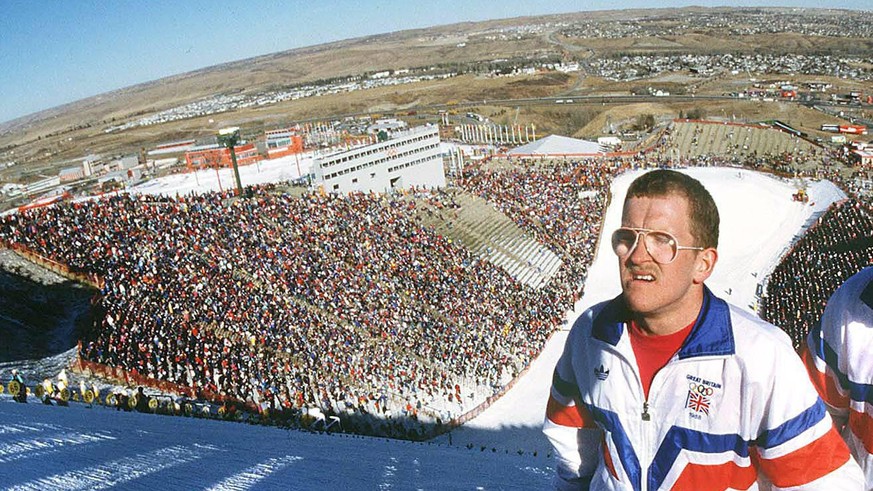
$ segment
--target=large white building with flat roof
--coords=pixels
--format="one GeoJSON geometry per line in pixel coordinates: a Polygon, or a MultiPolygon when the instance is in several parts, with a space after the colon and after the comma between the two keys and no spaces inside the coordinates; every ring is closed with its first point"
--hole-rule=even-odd
{"type": "Polygon", "coordinates": [[[439,127],[427,125],[392,133],[389,139],[377,143],[319,157],[314,160],[313,170],[316,184],[326,192],[343,193],[358,191],[390,192],[415,187],[444,187],[446,183],[444,167],[440,150],[439,127]]]}

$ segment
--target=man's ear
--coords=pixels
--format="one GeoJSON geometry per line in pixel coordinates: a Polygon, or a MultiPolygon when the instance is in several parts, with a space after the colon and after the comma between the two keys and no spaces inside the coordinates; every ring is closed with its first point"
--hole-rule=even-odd
{"type": "Polygon", "coordinates": [[[709,278],[713,271],[718,259],[718,251],[714,248],[710,247],[698,253],[695,263],[693,281],[697,284],[702,284],[705,280],[709,278]]]}

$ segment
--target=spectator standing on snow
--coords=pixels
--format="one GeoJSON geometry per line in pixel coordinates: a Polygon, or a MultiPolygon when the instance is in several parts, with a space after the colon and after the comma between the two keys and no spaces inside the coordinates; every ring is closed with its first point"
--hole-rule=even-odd
{"type": "Polygon", "coordinates": [[[18,393],[13,395],[13,399],[17,402],[22,403],[27,403],[27,388],[24,380],[22,376],[17,369],[12,369],[12,381],[17,383],[19,388],[18,393]]]}
{"type": "Polygon", "coordinates": [[[141,386],[139,386],[136,395],[136,403],[135,405],[136,411],[145,413],[150,411],[148,403],[148,396],[144,392],[144,388],[141,386]]]}

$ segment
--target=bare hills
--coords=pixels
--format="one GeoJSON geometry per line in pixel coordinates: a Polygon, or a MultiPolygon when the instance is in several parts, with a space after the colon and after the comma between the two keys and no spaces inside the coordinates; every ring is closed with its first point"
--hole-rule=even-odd
{"type": "MultiPolygon", "coordinates": [[[[679,9],[624,10],[588,12],[465,23],[389,33],[300,48],[210,67],[110,92],[0,124],[0,161],[8,161],[12,150],[17,163],[43,166],[92,153],[128,153],[165,141],[209,135],[222,126],[235,123],[256,132],[297,121],[357,113],[383,113],[447,103],[568,95],[631,94],[657,83],[679,94],[694,86],[698,94],[722,94],[737,86],[737,79],[724,70],[691,78],[685,74],[668,83],[646,75],[627,81],[608,79],[592,64],[628,56],[769,55],[855,57],[861,69],[873,69],[873,21],[858,11],[774,8],[714,8],[692,7],[679,9]],[[107,128],[219,94],[229,95],[266,93],[296,87],[401,70],[455,74],[450,78],[282,102],[109,133],[107,128]],[[580,63],[580,70],[566,73],[544,70],[512,77],[494,76],[520,67],[541,66],[546,63],[580,63]]],[[[546,131],[577,134],[603,111],[579,106],[574,110],[528,107],[521,111],[507,105],[482,107],[483,112],[509,122],[535,122],[546,131]]],[[[869,88],[870,83],[815,75],[847,89],[869,88]]],[[[744,112],[722,104],[710,109],[710,113],[733,114],[744,112]]],[[[665,114],[689,108],[667,102],[665,114]]]]}

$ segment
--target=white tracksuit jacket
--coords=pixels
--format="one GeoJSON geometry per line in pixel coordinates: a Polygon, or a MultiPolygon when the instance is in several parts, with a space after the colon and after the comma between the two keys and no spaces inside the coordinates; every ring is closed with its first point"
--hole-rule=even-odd
{"type": "Polygon", "coordinates": [[[838,427],[852,454],[864,470],[867,490],[873,490],[873,266],[869,266],[851,277],[832,295],[823,314],[821,324],[810,331],[803,356],[812,379],[838,427]]]}
{"type": "Polygon", "coordinates": [[[683,346],[653,378],[648,400],[644,398],[638,367],[626,327],[629,316],[621,296],[588,309],[575,322],[555,371],[543,430],[556,448],[557,465],[556,488],[603,490],[681,490],[698,491],[762,489],[861,490],[864,478],[832,423],[787,335],[773,326],[716,298],[707,288],[700,314],[683,346]]]}

